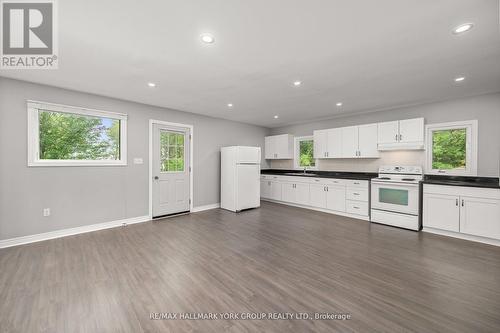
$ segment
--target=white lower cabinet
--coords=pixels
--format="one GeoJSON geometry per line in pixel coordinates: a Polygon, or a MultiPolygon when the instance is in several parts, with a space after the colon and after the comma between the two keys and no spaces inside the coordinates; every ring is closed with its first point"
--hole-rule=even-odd
{"type": "Polygon", "coordinates": [[[341,212],[346,212],[346,186],[328,185],[327,188],[327,209],[336,211],[341,212]]]}
{"type": "Polygon", "coordinates": [[[459,197],[455,196],[439,194],[424,194],[423,199],[423,222],[425,226],[457,232],[459,232],[459,197]]]}
{"type": "Polygon", "coordinates": [[[473,235],[492,238],[500,239],[500,200],[496,199],[469,197],[465,196],[461,197],[460,208],[460,232],[473,235]]]}
{"type": "Polygon", "coordinates": [[[309,202],[312,207],[321,208],[326,208],[327,206],[327,194],[326,189],[327,187],[323,184],[310,184],[310,198],[309,202]]]}
{"type": "Polygon", "coordinates": [[[309,205],[309,184],[299,183],[289,183],[287,182],[282,184],[282,201],[296,204],[305,205],[309,205]]]}
{"type": "Polygon", "coordinates": [[[500,189],[495,189],[434,185],[423,184],[423,227],[455,232],[468,235],[490,238],[500,240],[500,189]]]}
{"type": "Polygon", "coordinates": [[[313,178],[286,176],[261,175],[261,198],[286,203],[325,210],[334,213],[369,220],[369,181],[363,180],[354,180],[319,178],[313,178]]]}

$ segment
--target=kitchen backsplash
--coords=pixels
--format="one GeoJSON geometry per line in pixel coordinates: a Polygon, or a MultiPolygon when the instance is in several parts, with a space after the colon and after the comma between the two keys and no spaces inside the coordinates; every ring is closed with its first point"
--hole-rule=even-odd
{"type": "MultiPolygon", "coordinates": [[[[384,151],[380,152],[380,158],[374,159],[318,159],[318,168],[322,171],[344,171],[367,172],[377,172],[380,165],[414,165],[424,167],[425,157],[425,151],[421,150],[416,151],[384,151]]],[[[293,169],[294,165],[293,160],[271,160],[270,167],[274,169],[293,169]]]]}

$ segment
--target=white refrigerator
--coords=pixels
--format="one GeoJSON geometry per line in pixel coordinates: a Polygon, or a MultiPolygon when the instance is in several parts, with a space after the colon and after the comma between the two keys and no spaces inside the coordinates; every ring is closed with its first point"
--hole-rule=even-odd
{"type": "Polygon", "coordinates": [[[221,147],[221,208],[236,212],[246,209],[260,207],[260,177],[261,147],[239,146],[221,147]]]}

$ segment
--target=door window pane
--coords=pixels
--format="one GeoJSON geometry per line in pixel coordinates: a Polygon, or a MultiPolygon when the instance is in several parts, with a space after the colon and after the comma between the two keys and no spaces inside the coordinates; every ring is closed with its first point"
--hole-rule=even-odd
{"type": "Polygon", "coordinates": [[[447,170],[453,169],[456,170],[466,170],[466,139],[467,135],[466,128],[458,128],[460,129],[437,130],[432,132],[432,169],[447,170]]]}
{"type": "Polygon", "coordinates": [[[408,190],[393,189],[387,188],[379,188],[379,202],[384,203],[399,205],[408,206],[408,190]]]}
{"type": "Polygon", "coordinates": [[[184,172],[184,133],[171,132],[167,131],[160,131],[160,164],[161,162],[160,171],[163,172],[184,172]]]}

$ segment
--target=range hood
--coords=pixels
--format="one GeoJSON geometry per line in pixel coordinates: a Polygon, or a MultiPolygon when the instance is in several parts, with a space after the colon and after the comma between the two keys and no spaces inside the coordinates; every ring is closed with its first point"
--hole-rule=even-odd
{"type": "Polygon", "coordinates": [[[396,143],[379,143],[377,149],[380,151],[403,150],[423,150],[425,149],[424,144],[424,142],[398,142],[396,143]]]}

